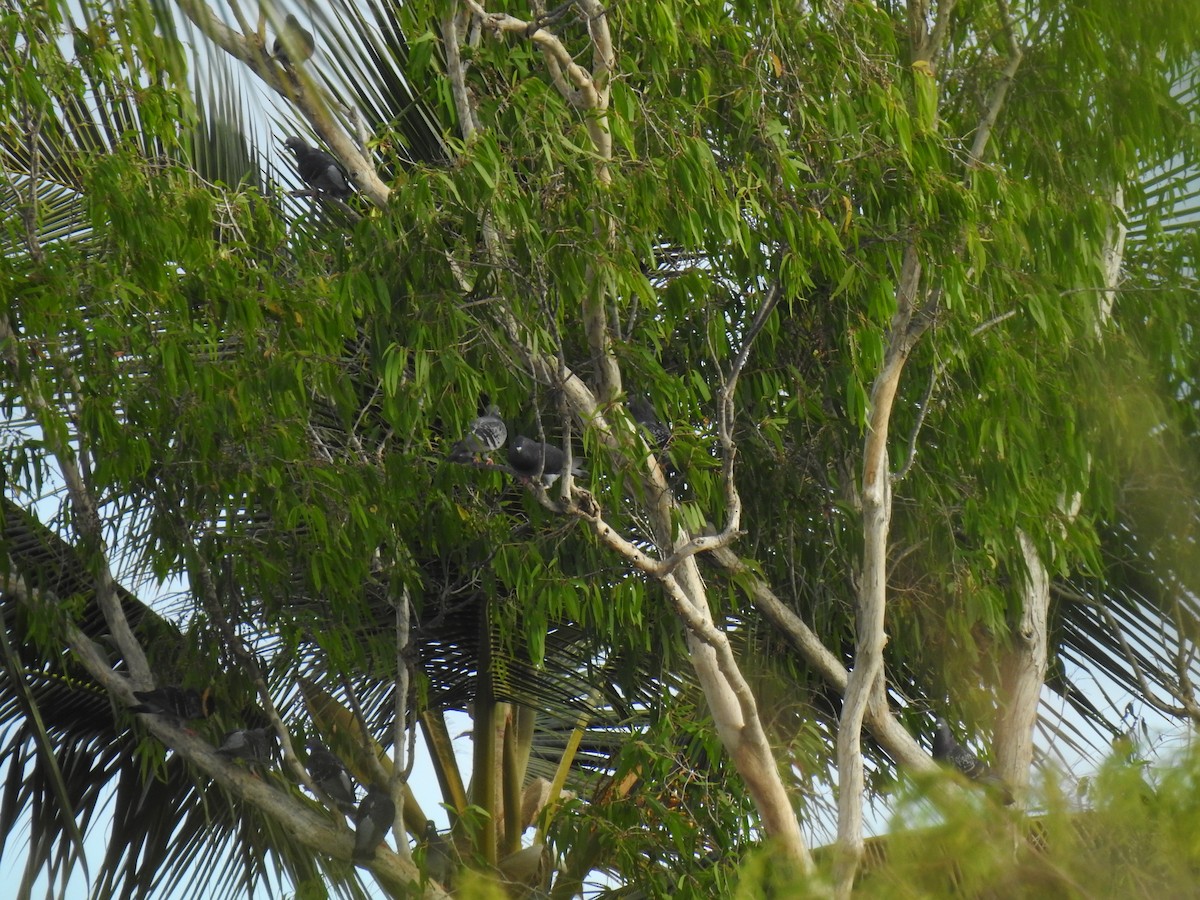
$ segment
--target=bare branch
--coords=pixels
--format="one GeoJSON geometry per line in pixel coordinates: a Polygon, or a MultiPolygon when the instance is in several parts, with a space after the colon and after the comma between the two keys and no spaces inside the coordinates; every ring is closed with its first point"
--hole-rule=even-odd
{"type": "Polygon", "coordinates": [[[969,153],[969,166],[973,167],[980,164],[993,128],[1003,108],[1007,92],[1013,82],[1022,60],[1023,51],[1018,41],[1007,0],[996,0],[1008,41],[1009,58],[1001,73],[1000,79],[993,88],[969,153]]]}
{"type": "Polygon", "coordinates": [[[459,121],[459,126],[464,140],[469,140],[478,128],[466,85],[466,70],[462,58],[458,30],[459,4],[456,0],[450,3],[442,22],[443,45],[445,49],[447,70],[452,96],[459,121]]]}
{"type": "Polygon", "coordinates": [[[862,487],[863,529],[862,571],[858,597],[857,638],[853,669],[847,683],[837,739],[839,821],[835,887],[838,897],[849,897],[863,849],[862,822],[862,800],[864,784],[861,730],[868,707],[885,703],[883,653],[886,642],[885,623],[887,591],[887,546],[891,512],[891,480],[889,476],[887,448],[890,420],[903,368],[911,349],[931,320],[931,299],[918,309],[917,300],[922,268],[914,243],[907,246],[897,287],[897,311],[893,317],[883,364],[872,387],[868,427],[863,453],[862,487]]]}
{"type": "Polygon", "coordinates": [[[914,47],[914,61],[919,60],[932,63],[941,52],[953,13],[957,4],[957,0],[940,0],[934,25],[932,31],[921,39],[919,46],[914,47]]]}

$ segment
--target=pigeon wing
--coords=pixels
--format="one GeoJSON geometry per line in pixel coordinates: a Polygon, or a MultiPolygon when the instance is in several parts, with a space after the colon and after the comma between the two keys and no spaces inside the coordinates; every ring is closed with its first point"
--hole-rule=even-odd
{"type": "Polygon", "coordinates": [[[483,453],[497,450],[504,446],[507,439],[507,428],[503,420],[499,415],[498,407],[491,406],[486,415],[476,418],[472,423],[470,429],[470,436],[476,437],[483,453]]]}

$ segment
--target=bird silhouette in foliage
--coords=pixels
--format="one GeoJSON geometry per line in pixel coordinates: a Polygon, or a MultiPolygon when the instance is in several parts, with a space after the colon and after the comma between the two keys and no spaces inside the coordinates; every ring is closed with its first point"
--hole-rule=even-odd
{"type": "Polygon", "coordinates": [[[213,713],[214,707],[211,689],[206,687],[202,692],[196,689],[171,686],[165,686],[149,691],[134,691],[133,695],[140,703],[129,708],[136,713],[159,716],[177,727],[183,728],[188,721],[207,718],[213,713]]]}
{"type": "Polygon", "coordinates": [[[932,755],[935,760],[950,764],[960,773],[972,781],[997,790],[1006,806],[1014,801],[1011,792],[1001,777],[995,773],[974,753],[955,739],[946,718],[938,718],[933,743],[932,755]]]}
{"type": "Polygon", "coordinates": [[[310,146],[301,138],[292,136],[286,139],[285,146],[295,155],[298,175],[313,191],[343,200],[352,194],[352,188],[342,168],[330,154],[310,146]]]}
{"type": "MultiPolygon", "coordinates": [[[[561,477],[566,456],[562,449],[552,445],[536,441],[522,435],[517,435],[510,445],[507,456],[509,465],[521,478],[528,480],[539,476],[545,486],[549,487],[561,477]]],[[[588,473],[581,467],[579,458],[572,458],[571,474],[575,477],[582,477],[588,473]]]]}
{"type": "Polygon", "coordinates": [[[273,728],[268,727],[237,729],[226,733],[221,745],[216,752],[229,760],[241,760],[253,768],[269,766],[278,757],[279,749],[278,736],[273,728]]]}
{"type": "Polygon", "coordinates": [[[453,462],[463,464],[472,464],[481,456],[485,456],[503,447],[507,439],[507,427],[501,417],[499,407],[491,403],[483,415],[473,420],[466,435],[454,444],[448,458],[453,462]]]}
{"type": "Polygon", "coordinates": [[[313,34],[302,26],[296,16],[288,13],[284,26],[280,31],[273,44],[274,56],[286,66],[292,67],[311,58],[315,51],[315,40],[313,34]]]}
{"type": "Polygon", "coordinates": [[[344,814],[353,815],[356,810],[356,800],[354,787],[350,777],[340,759],[319,741],[313,739],[307,742],[308,758],[306,767],[315,784],[330,797],[344,814]]]}
{"type": "Polygon", "coordinates": [[[374,858],[376,849],[383,840],[394,823],[396,814],[395,804],[389,791],[372,785],[359,805],[355,817],[355,830],[354,859],[358,861],[368,861],[374,858]]]}

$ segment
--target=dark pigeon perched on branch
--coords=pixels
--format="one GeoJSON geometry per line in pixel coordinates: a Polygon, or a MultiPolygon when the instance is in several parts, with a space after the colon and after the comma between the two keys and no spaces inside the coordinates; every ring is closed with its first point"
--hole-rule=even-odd
{"type": "MultiPolygon", "coordinates": [[[[530,479],[536,477],[541,473],[542,481],[547,487],[551,485],[561,476],[566,454],[560,448],[531,439],[519,434],[511,443],[507,456],[509,465],[521,478],[530,479]]],[[[575,477],[583,477],[588,473],[581,467],[579,460],[575,457],[572,461],[571,474],[575,477]]]]}
{"type": "Polygon", "coordinates": [[[375,851],[393,825],[396,814],[395,804],[389,792],[376,786],[371,786],[358,808],[355,817],[355,842],[353,855],[356,860],[367,861],[374,858],[375,851]]]}
{"type": "Polygon", "coordinates": [[[350,196],[352,190],[345,174],[335,159],[329,154],[321,150],[311,147],[302,139],[294,136],[286,138],[285,145],[296,157],[298,174],[307,185],[316,191],[340,199],[350,196]]]}
{"type": "Polygon", "coordinates": [[[439,883],[448,888],[450,880],[456,868],[456,853],[452,840],[446,835],[440,834],[434,821],[428,819],[422,844],[424,848],[424,866],[426,875],[432,880],[439,883]]]}
{"type": "Polygon", "coordinates": [[[150,691],[134,691],[134,697],[141,703],[130,708],[132,712],[160,716],[169,721],[177,727],[182,727],[186,721],[206,718],[212,714],[213,708],[211,689],[207,688],[202,692],[192,688],[183,688],[172,686],[166,686],[150,691]]]}
{"type": "Polygon", "coordinates": [[[353,815],[355,811],[355,793],[353,784],[341,761],[318,740],[314,739],[307,743],[308,752],[307,769],[315,784],[330,797],[344,814],[353,815]]]}
{"type": "Polygon", "coordinates": [[[651,447],[659,451],[656,456],[669,484],[677,491],[680,487],[679,472],[666,449],[673,436],[672,429],[660,420],[647,396],[637,395],[630,398],[627,402],[630,412],[646,436],[651,447]]]}
{"type": "Polygon", "coordinates": [[[635,420],[644,430],[650,440],[651,446],[657,449],[664,449],[672,437],[672,430],[660,420],[648,399],[642,396],[634,396],[628,400],[628,407],[635,420]]]}
{"type": "Polygon", "coordinates": [[[288,14],[284,26],[280,31],[273,44],[273,51],[276,58],[285,65],[292,66],[310,59],[315,50],[315,40],[313,34],[304,28],[294,14],[288,14]]]}
{"type": "Polygon", "coordinates": [[[270,765],[278,755],[279,749],[277,733],[270,727],[248,729],[239,729],[228,732],[217,751],[218,754],[232,760],[242,760],[252,767],[270,765]]]}
{"type": "Polygon", "coordinates": [[[936,731],[934,736],[932,755],[935,760],[953,765],[956,770],[971,780],[986,786],[996,788],[1001,794],[1003,801],[1006,805],[1013,802],[1012,794],[1001,778],[990,770],[988,766],[966,747],[956,741],[945,718],[938,718],[936,731]]]}
{"type": "Polygon", "coordinates": [[[473,462],[481,455],[486,455],[503,447],[507,439],[507,428],[496,405],[492,404],[488,406],[485,414],[473,420],[465,437],[454,444],[448,457],[454,463],[469,464],[473,462]]]}

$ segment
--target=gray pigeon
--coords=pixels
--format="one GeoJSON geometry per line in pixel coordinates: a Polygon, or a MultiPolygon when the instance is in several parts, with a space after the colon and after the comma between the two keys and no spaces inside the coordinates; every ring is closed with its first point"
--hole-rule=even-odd
{"type": "Polygon", "coordinates": [[[313,34],[304,28],[294,14],[288,14],[284,26],[274,41],[273,50],[275,56],[280,62],[289,67],[305,61],[312,56],[315,50],[315,42],[313,34]]]}
{"type": "Polygon", "coordinates": [[[369,788],[366,796],[359,805],[355,815],[355,832],[354,859],[361,861],[368,861],[374,858],[376,848],[384,839],[394,822],[396,814],[395,804],[389,791],[373,785],[369,788]]]}
{"type": "Polygon", "coordinates": [[[467,464],[474,462],[481,455],[486,455],[503,447],[507,439],[507,428],[500,414],[499,407],[494,404],[488,406],[485,414],[473,420],[465,437],[454,444],[448,458],[453,462],[467,464]]]}
{"type": "Polygon", "coordinates": [[[643,396],[635,396],[628,400],[628,407],[635,420],[643,428],[650,439],[651,445],[658,449],[664,448],[670,440],[672,435],[671,429],[659,419],[648,399],[643,396]]]}
{"type": "Polygon", "coordinates": [[[315,784],[330,797],[344,814],[353,815],[355,811],[355,792],[353,784],[341,761],[318,740],[312,739],[307,742],[308,758],[306,767],[315,784]]]}
{"type": "Polygon", "coordinates": [[[232,760],[242,760],[252,767],[267,766],[273,762],[279,751],[277,733],[270,727],[248,729],[239,729],[227,732],[218,750],[218,754],[232,760]]]}
{"type": "Polygon", "coordinates": [[[439,834],[435,822],[428,819],[423,842],[425,855],[424,860],[425,872],[430,879],[448,888],[450,879],[456,868],[456,855],[453,843],[448,836],[439,834]]]}
{"type": "Polygon", "coordinates": [[[213,713],[213,701],[211,689],[207,688],[202,692],[192,688],[182,688],[174,686],[164,686],[151,691],[136,691],[132,693],[140,703],[130,708],[132,712],[160,716],[177,727],[184,727],[184,723],[189,720],[206,718],[213,713]]]}
{"type": "Polygon", "coordinates": [[[298,174],[304,182],[316,191],[338,198],[344,198],[350,196],[352,189],[341,167],[331,155],[323,151],[311,147],[301,138],[292,136],[286,139],[285,145],[296,157],[298,174]]]}
{"type": "Polygon", "coordinates": [[[958,743],[954,737],[945,718],[938,718],[933,744],[932,756],[937,761],[950,763],[958,771],[970,780],[1000,789],[1005,805],[1013,803],[1012,794],[999,776],[993,773],[988,766],[966,747],[958,743]]]}
{"type": "MultiPolygon", "coordinates": [[[[540,471],[543,483],[548,487],[561,477],[565,454],[560,448],[531,439],[519,434],[511,443],[507,455],[508,463],[515,472],[525,480],[538,476],[540,471]]],[[[573,458],[571,473],[574,477],[583,477],[588,473],[581,467],[579,458],[573,458]]]]}

